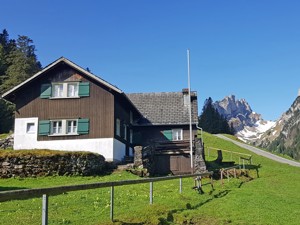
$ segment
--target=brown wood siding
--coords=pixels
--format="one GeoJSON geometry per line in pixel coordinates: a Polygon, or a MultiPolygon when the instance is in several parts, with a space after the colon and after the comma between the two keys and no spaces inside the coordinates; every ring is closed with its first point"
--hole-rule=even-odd
{"type": "Polygon", "coordinates": [[[79,73],[68,66],[64,65],[60,65],[45,74],[39,79],[33,82],[21,92],[16,94],[16,118],[38,117],[41,120],[57,119],[90,118],[90,129],[89,134],[77,136],[65,136],[57,137],[39,136],[37,140],[49,140],[72,139],[95,138],[110,138],[114,136],[114,94],[107,88],[98,84],[79,73]],[[40,99],[40,92],[41,84],[55,82],[61,82],[64,81],[77,81],[90,82],[90,97],[85,97],[70,99],[40,99]]]}
{"type": "Polygon", "coordinates": [[[173,154],[167,155],[166,153],[165,155],[161,154],[162,155],[155,155],[154,158],[155,162],[155,166],[154,170],[156,175],[163,175],[172,174],[176,175],[183,174],[190,174],[192,170],[191,168],[190,155],[188,154],[183,154],[179,155],[173,154]]]}

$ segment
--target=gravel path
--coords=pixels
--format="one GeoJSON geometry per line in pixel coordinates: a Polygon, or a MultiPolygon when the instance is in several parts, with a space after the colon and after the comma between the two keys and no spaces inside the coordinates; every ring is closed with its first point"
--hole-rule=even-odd
{"type": "Polygon", "coordinates": [[[231,139],[224,136],[220,134],[218,134],[214,135],[225,140],[230,141],[239,146],[255,153],[258,155],[260,155],[266,157],[270,159],[281,163],[285,163],[293,166],[300,167],[300,162],[298,162],[283,158],[279,156],[273,154],[269,152],[264,151],[252,146],[245,144],[242,143],[231,139]]]}

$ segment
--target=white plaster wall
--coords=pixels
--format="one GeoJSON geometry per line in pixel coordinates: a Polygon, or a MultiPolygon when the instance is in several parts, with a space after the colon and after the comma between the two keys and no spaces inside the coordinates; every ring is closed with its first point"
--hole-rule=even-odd
{"type": "Polygon", "coordinates": [[[38,118],[19,118],[15,120],[14,146],[14,150],[23,149],[48,149],[55,150],[78,151],[88,151],[97,153],[103,155],[107,161],[122,160],[125,154],[125,145],[119,141],[113,138],[86,139],[61,140],[45,141],[37,141],[38,127],[38,118]],[[35,130],[31,133],[27,133],[26,131],[28,123],[35,123],[35,130]]]}

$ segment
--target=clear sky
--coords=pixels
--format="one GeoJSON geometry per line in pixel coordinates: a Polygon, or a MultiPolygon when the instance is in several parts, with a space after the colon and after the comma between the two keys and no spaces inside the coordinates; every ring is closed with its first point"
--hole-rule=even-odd
{"type": "Polygon", "coordinates": [[[11,39],[24,34],[34,40],[39,61],[45,66],[63,56],[84,68],[89,68],[92,72],[118,87],[125,92],[164,92],[179,91],[187,86],[187,49],[190,49],[191,88],[198,92],[199,114],[205,99],[209,97],[216,101],[233,93],[238,99],[245,98],[255,112],[262,114],[264,119],[273,120],[278,119],[290,106],[297,96],[300,85],[300,1],[296,0],[197,0],[193,1],[173,0],[69,0],[28,1],[20,0],[0,0],[0,29],[7,29],[11,39]]]}

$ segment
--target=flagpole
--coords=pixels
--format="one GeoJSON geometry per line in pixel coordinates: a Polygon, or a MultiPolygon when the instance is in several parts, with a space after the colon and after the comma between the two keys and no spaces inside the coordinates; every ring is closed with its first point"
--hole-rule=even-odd
{"type": "Polygon", "coordinates": [[[191,167],[191,173],[193,173],[193,154],[192,137],[192,119],[191,106],[192,108],[191,101],[191,90],[190,73],[190,51],[191,50],[187,49],[187,53],[188,69],[188,87],[189,93],[188,91],[189,97],[189,124],[190,148],[191,167]]]}

